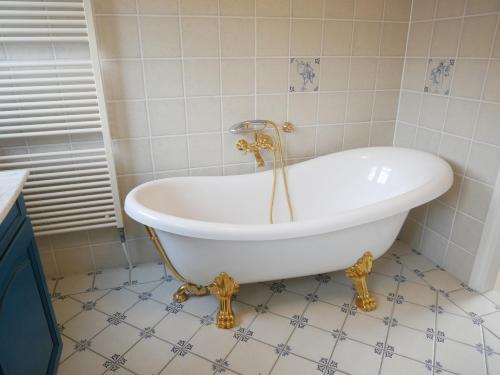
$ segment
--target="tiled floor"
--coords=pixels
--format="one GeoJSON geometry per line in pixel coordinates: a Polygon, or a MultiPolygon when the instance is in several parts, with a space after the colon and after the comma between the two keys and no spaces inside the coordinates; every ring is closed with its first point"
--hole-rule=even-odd
{"type": "Polygon", "coordinates": [[[194,298],[183,304],[171,302],[171,295],[179,285],[159,264],[142,265],[130,270],[112,269],[88,275],[77,275],[49,281],[53,294],[53,301],[64,343],[59,375],[100,374],[234,374],[384,374],[427,374],[493,375],[500,374],[500,295],[491,292],[481,295],[465,286],[425,258],[397,242],[386,255],[376,261],[368,283],[380,306],[372,313],[359,312],[354,305],[352,284],[341,272],[260,284],[243,285],[234,305],[238,318],[238,326],[232,330],[217,329],[213,323],[217,305],[213,297],[194,298]]]}

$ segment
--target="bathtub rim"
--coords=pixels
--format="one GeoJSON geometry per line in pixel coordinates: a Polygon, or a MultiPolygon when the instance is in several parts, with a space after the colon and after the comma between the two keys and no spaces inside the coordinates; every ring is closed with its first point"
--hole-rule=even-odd
{"type": "MultiPolygon", "coordinates": [[[[340,230],[382,219],[395,215],[426,203],[438,197],[448,191],[453,182],[453,172],[449,164],[438,156],[428,153],[413,149],[394,147],[368,147],[355,150],[384,149],[400,149],[426,155],[435,159],[437,168],[443,171],[424,185],[419,185],[405,193],[364,206],[345,211],[326,217],[289,223],[263,224],[236,224],[189,219],[163,213],[149,208],[138,202],[135,197],[139,190],[147,186],[161,183],[163,179],[147,182],[138,186],[129,192],[125,200],[124,209],[131,218],[143,224],[159,230],[189,237],[216,240],[226,240],[233,241],[238,240],[251,241],[276,240],[309,236],[340,230]]],[[[299,164],[314,162],[314,159],[298,163],[299,164]]],[[[209,176],[211,178],[230,177],[228,176],[209,176]]],[[[347,150],[336,154],[353,151],[347,150]]],[[[271,171],[264,171],[259,173],[268,173],[271,171]]]]}

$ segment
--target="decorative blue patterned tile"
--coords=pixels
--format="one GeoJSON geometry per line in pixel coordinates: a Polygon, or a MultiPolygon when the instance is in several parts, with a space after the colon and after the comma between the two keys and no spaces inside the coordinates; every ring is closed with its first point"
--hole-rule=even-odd
{"type": "Polygon", "coordinates": [[[451,81],[454,69],[455,60],[451,59],[429,59],[428,62],[427,75],[424,90],[424,92],[435,93],[433,94],[449,95],[451,81]]]}
{"type": "Polygon", "coordinates": [[[318,91],[319,87],[319,72],[320,58],[303,58],[298,57],[290,59],[290,83],[289,92],[311,92],[318,91]]]}

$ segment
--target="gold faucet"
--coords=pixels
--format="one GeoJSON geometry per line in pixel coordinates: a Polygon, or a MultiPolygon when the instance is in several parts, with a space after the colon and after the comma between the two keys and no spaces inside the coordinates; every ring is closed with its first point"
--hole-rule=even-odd
{"type": "MultiPolygon", "coordinates": [[[[236,145],[237,149],[246,153],[251,151],[254,155],[258,167],[263,167],[265,163],[260,150],[268,150],[272,151],[273,159],[273,180],[271,198],[269,210],[269,220],[272,225],[273,221],[273,209],[276,190],[277,158],[279,157],[281,164],[281,169],[282,174],[287,203],[289,211],[290,221],[294,221],[294,216],[289,192],[286,171],[286,163],[283,151],[280,133],[277,125],[273,122],[269,120],[252,120],[234,124],[229,131],[234,134],[254,132],[254,136],[255,142],[250,143],[244,139],[240,139],[236,145]],[[264,131],[267,127],[274,131],[275,139],[270,135],[265,134],[264,131]]],[[[280,130],[288,133],[292,132],[294,128],[293,124],[289,122],[285,122],[280,130]]]]}
{"type": "Polygon", "coordinates": [[[272,137],[263,133],[259,131],[260,132],[255,132],[255,143],[249,143],[244,139],[239,140],[236,145],[237,149],[246,153],[251,152],[254,154],[258,167],[264,167],[264,160],[261,155],[260,150],[269,150],[274,151],[274,143],[272,137]]]}

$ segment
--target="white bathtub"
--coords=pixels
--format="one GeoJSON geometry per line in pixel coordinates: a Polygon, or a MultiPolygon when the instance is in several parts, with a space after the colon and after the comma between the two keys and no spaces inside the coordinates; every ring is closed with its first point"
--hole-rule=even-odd
{"type": "Polygon", "coordinates": [[[453,172],[445,161],[433,155],[415,150],[391,147],[376,147],[355,149],[328,155],[290,166],[288,172],[291,198],[295,214],[295,222],[288,222],[288,212],[282,186],[278,183],[273,225],[267,222],[272,179],[272,171],[267,171],[253,174],[217,177],[185,177],[164,179],[142,184],[129,193],[125,202],[125,212],[135,220],[156,230],[160,241],[177,271],[192,283],[207,285],[221,272],[226,272],[241,284],[321,273],[348,268],[368,249],[375,259],[386,252],[395,239],[410,209],[425,203],[445,193],[452,186],[453,172]]]}

